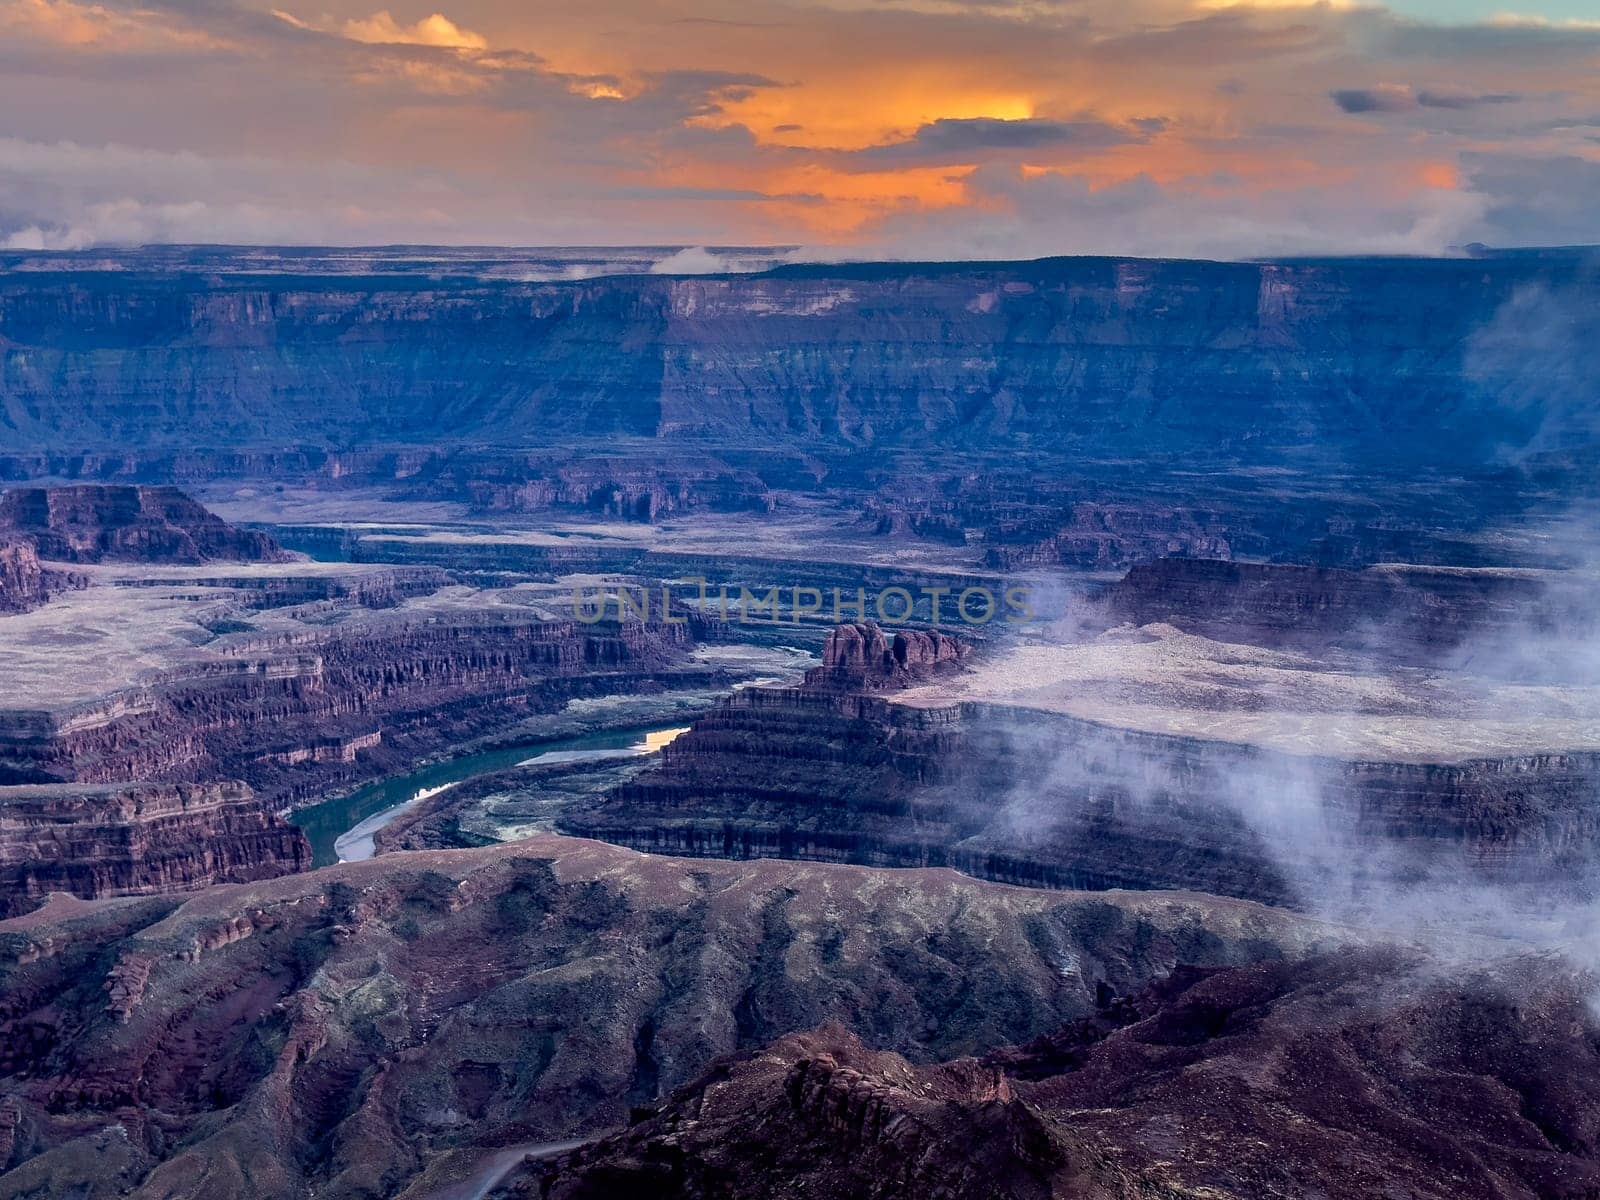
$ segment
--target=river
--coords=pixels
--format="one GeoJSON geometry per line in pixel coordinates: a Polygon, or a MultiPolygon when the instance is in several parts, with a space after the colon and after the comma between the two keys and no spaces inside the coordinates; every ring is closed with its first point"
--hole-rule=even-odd
{"type": "Polygon", "coordinates": [[[432,763],[406,774],[383,778],[357,790],[290,813],[289,819],[304,830],[312,846],[314,867],[369,858],[374,854],[373,836],[408,808],[456,784],[529,762],[554,763],[654,753],[688,728],[676,725],[609,731],[501,748],[432,763]]]}

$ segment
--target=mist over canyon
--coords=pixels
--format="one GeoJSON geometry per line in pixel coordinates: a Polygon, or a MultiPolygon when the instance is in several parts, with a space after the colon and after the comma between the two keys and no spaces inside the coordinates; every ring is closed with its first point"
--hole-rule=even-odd
{"type": "Polygon", "coordinates": [[[1246,263],[1106,259],[774,266],[767,251],[726,251],[718,274],[659,274],[656,250],[462,251],[182,248],[0,256],[0,1195],[23,1197],[967,1197],[1590,1196],[1600,1175],[1600,418],[1594,256],[1584,249],[1246,263]],[[817,605],[715,602],[817,594],[817,605]]]}

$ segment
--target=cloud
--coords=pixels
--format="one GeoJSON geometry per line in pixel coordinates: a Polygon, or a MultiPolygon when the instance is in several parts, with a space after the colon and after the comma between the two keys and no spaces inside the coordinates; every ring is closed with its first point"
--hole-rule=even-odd
{"type": "Polygon", "coordinates": [[[1335,89],[1329,95],[1343,112],[1354,114],[1407,112],[1422,108],[1465,110],[1485,105],[1511,104],[1524,98],[1519,93],[1475,93],[1464,89],[1452,88],[1413,90],[1410,86],[1381,84],[1372,87],[1335,89]]]}
{"type": "Polygon", "coordinates": [[[482,35],[461,28],[443,14],[435,12],[409,25],[402,25],[386,10],[380,10],[365,18],[354,18],[339,22],[328,20],[319,23],[305,20],[283,9],[272,9],[271,15],[288,26],[308,32],[328,33],[360,43],[373,45],[420,46],[476,52],[487,51],[489,42],[482,35]]]}
{"type": "Polygon", "coordinates": [[[650,269],[653,274],[683,275],[719,273],[727,269],[722,259],[711,251],[703,247],[689,247],[681,250],[653,264],[650,269]]]}
{"type": "Polygon", "coordinates": [[[1486,212],[1475,239],[1493,245],[1530,245],[1593,244],[1600,241],[1600,163],[1577,155],[1540,155],[1523,152],[1473,152],[1462,155],[1463,170],[1472,189],[1486,198],[1486,212]]]}
{"type": "Polygon", "coordinates": [[[963,209],[888,215],[874,231],[880,245],[903,257],[1028,258],[1055,254],[1098,254],[1115,244],[1117,253],[1156,257],[1233,258],[1341,253],[1430,254],[1462,243],[1481,218],[1484,200],[1470,193],[1438,189],[1377,202],[1362,182],[1338,187],[1286,187],[1264,192],[1219,178],[1164,184],[1147,175],[1108,186],[1096,186],[1089,176],[1068,171],[1027,172],[997,164],[971,174],[972,206],[986,214],[981,222],[967,221],[963,209]]]}
{"type": "Polygon", "coordinates": [[[227,48],[228,43],[156,10],[142,9],[128,10],[67,0],[0,0],[0,31],[15,44],[30,43],[91,54],[149,52],[179,49],[216,51],[227,48]]]}
{"type": "Polygon", "coordinates": [[[857,161],[874,165],[979,161],[996,155],[1065,150],[1099,150],[1140,140],[1161,128],[1161,119],[1145,119],[1131,129],[1093,118],[1072,120],[976,118],[942,118],[922,125],[908,138],[848,153],[857,161]]]}
{"type": "Polygon", "coordinates": [[[1440,90],[1422,90],[1417,93],[1417,103],[1423,107],[1449,109],[1466,109],[1486,105],[1514,104],[1524,98],[1518,93],[1500,93],[1478,94],[1457,90],[1440,90]]]}
{"type": "Polygon", "coordinates": [[[1396,85],[1378,85],[1370,88],[1348,89],[1336,89],[1330,94],[1337,106],[1346,113],[1357,114],[1380,112],[1399,112],[1414,109],[1417,105],[1416,98],[1408,87],[1396,85]]]}
{"type": "Polygon", "coordinates": [[[358,7],[273,12],[219,0],[0,0],[0,137],[35,147],[77,147],[81,169],[52,154],[37,173],[0,170],[0,236],[26,239],[280,237],[290,240],[567,240],[688,246],[762,242],[837,246],[848,256],[1142,251],[1229,254],[1442,249],[1465,242],[1600,241],[1600,208],[1593,204],[1600,31],[1564,25],[1424,22],[1369,5],[1205,8],[1186,0],[828,5],[798,23],[783,0],[747,0],[733,23],[663,19],[640,0],[619,0],[600,17],[580,6],[538,11],[496,0],[454,12],[358,7]],[[175,165],[167,177],[119,165],[138,151],[175,165]],[[1548,171],[1544,195],[1526,171],[1548,171]]]}
{"type": "MultiPolygon", "coordinates": [[[[1464,349],[1463,361],[1467,373],[1497,405],[1524,423],[1528,433],[1519,445],[1504,448],[1512,460],[1547,451],[1600,444],[1600,409],[1595,405],[1594,382],[1600,375],[1600,312],[1596,311],[1588,286],[1557,287],[1543,284],[1524,286],[1500,307],[1490,322],[1474,332],[1464,349]]],[[[1591,646],[1590,664],[1600,664],[1600,657],[1591,646]]],[[[1600,545],[1600,540],[1590,538],[1589,547],[1600,545]]]]}
{"type": "Polygon", "coordinates": [[[488,48],[488,40],[481,35],[461,28],[441,13],[433,13],[410,25],[399,25],[387,10],[380,10],[368,18],[347,20],[341,27],[346,36],[362,43],[418,45],[471,50],[484,50],[488,48]]]}

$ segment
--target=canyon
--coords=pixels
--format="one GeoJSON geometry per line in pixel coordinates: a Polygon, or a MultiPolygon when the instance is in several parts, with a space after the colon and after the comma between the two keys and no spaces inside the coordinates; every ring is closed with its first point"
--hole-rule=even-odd
{"type": "Polygon", "coordinates": [[[301,830],[259,805],[250,788],[240,783],[176,784],[44,785],[0,787],[0,916],[29,912],[54,891],[86,898],[190,891],[213,884],[248,881],[307,869],[311,850],[301,830]]]}
{"type": "Polygon", "coordinates": [[[0,1196],[262,1198],[955,1197],[1584,1196],[1598,1188],[1594,915],[1600,889],[1600,635],[1593,365],[1530,351],[1512,318],[1593,306],[1592,258],[1582,251],[1243,263],[1060,259],[1023,263],[773,265],[776,253],[726,251],[750,270],[664,277],[646,251],[176,248],[0,254],[0,1196]]]}
{"type": "Polygon", "coordinates": [[[437,568],[319,564],[295,559],[264,534],[230,526],[174,489],[112,486],[16,489],[0,495],[0,508],[35,564],[35,542],[73,568],[41,567],[28,577],[41,588],[34,604],[5,618],[0,719],[0,850],[5,910],[21,911],[58,889],[86,898],[171,890],[306,869],[311,859],[303,834],[278,814],[298,802],[368,778],[579,698],[708,686],[730,678],[724,670],[690,661],[694,633],[687,620],[579,622],[560,589],[465,587],[437,568]],[[50,596],[39,581],[70,577],[73,589],[50,596]]]}
{"type": "MultiPolygon", "coordinates": [[[[795,684],[740,689],[663,750],[658,763],[553,815],[553,829],[658,853],[744,858],[775,857],[888,866],[949,866],[1000,882],[1074,888],[1184,888],[1298,906],[1379,904],[1396,886],[1471,880],[1494,886],[1557,888],[1591,896],[1600,844],[1593,799],[1600,791],[1600,702],[1592,677],[1526,686],[1507,663],[1461,665],[1456,640],[1475,634],[1492,647],[1497,632],[1564,629],[1565,598],[1546,614],[1526,600],[1543,586],[1527,576],[1331,572],[1178,560],[1132,571],[1077,617],[1076,633],[1023,631],[976,654],[957,635],[846,624],[829,633],[820,665],[795,684]],[[1129,625],[1126,614],[1184,622],[1199,614],[1230,630],[1222,643],[1163,624],[1129,625]],[[1359,631],[1362,659],[1341,657],[1336,644],[1359,631]],[[1330,660],[1280,649],[1286,639],[1333,654],[1330,660]],[[1399,653],[1375,663],[1377,629],[1399,653]]],[[[437,796],[390,834],[410,845],[442,845],[480,795],[459,789],[437,796]]],[[[1525,658],[1543,670],[1549,658],[1525,646],[1525,658]]],[[[514,778],[495,791],[516,796],[514,778]]]]}

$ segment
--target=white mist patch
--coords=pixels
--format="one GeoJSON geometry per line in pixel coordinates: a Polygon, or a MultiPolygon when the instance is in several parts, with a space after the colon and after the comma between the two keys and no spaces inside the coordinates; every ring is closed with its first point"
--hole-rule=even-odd
{"type": "Polygon", "coordinates": [[[1459,642],[1418,658],[1419,631],[1383,611],[1321,643],[1307,629],[1269,630],[1274,644],[1197,633],[1162,620],[1134,627],[1091,605],[1067,605],[1057,621],[1021,630],[1015,643],[963,676],[896,697],[903,703],[970,701],[1009,744],[1018,782],[1000,797],[1002,838],[1048,853],[1052,838],[1080,847],[1108,835],[1107,870],[1125,869],[1129,844],[1159,857],[1177,880],[1216,877],[1245,894],[1287,894],[1298,908],[1367,937],[1424,947],[1439,963],[1466,966],[1524,953],[1558,954],[1584,970],[1600,974],[1600,638],[1596,633],[1592,522],[1567,522],[1556,533],[1574,570],[1539,573],[1550,588],[1491,612],[1459,642]]]}
{"type": "Polygon", "coordinates": [[[687,247],[656,262],[649,268],[652,274],[674,275],[716,274],[735,269],[719,255],[704,247],[687,247]]]}

